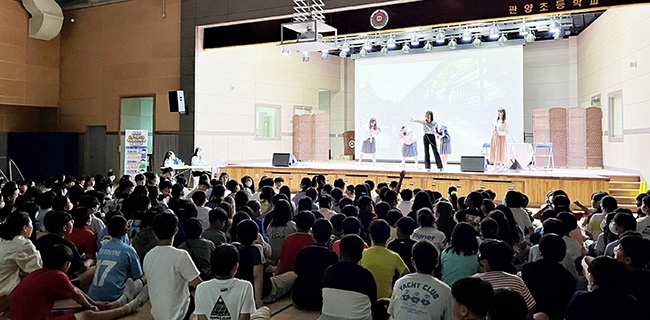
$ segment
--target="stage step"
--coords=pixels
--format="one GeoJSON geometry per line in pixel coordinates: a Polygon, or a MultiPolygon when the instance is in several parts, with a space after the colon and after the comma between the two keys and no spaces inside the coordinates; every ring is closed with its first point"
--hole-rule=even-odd
{"type": "Polygon", "coordinates": [[[640,178],[639,176],[631,175],[609,175],[608,177],[609,177],[611,182],[640,182],[640,178]]]}
{"type": "Polygon", "coordinates": [[[610,189],[609,194],[617,198],[628,197],[636,197],[639,192],[638,189],[638,185],[636,189],[632,188],[624,189],[615,188],[611,188],[611,183],[610,185],[610,189]]]}
{"type": "Polygon", "coordinates": [[[610,181],[609,186],[610,186],[610,190],[615,189],[619,189],[636,190],[637,193],[640,187],[640,182],[630,182],[614,181],[610,181]]]}

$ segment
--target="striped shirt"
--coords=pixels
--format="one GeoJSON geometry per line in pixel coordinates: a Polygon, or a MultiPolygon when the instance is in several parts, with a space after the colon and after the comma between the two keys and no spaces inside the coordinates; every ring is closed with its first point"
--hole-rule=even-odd
{"type": "Polygon", "coordinates": [[[492,285],[494,289],[504,288],[508,288],[520,294],[524,299],[529,310],[532,310],[536,303],[533,297],[525,284],[522,279],[514,275],[499,271],[490,271],[492,272],[480,273],[473,276],[477,277],[488,282],[492,285]]]}

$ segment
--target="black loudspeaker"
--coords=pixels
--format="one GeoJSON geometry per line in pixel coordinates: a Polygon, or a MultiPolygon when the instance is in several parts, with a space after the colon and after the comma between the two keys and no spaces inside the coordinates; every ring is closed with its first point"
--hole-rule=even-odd
{"type": "Polygon", "coordinates": [[[294,155],[290,153],[274,153],[272,159],[272,166],[281,167],[291,167],[295,166],[299,163],[298,162],[294,155]]]}
{"type": "Polygon", "coordinates": [[[179,90],[175,91],[169,91],[168,96],[169,94],[169,104],[170,112],[178,112],[182,114],[186,112],[185,106],[184,91],[182,90],[179,90]]]}
{"type": "Polygon", "coordinates": [[[481,156],[461,156],[461,172],[486,172],[487,166],[486,162],[485,157],[481,156]]]}

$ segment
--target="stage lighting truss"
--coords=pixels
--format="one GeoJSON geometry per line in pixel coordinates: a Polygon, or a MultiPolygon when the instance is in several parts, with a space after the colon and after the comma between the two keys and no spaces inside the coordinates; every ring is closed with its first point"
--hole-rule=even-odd
{"type": "Polygon", "coordinates": [[[335,41],[338,37],[338,33],[337,29],[325,23],[324,8],[325,5],[323,0],[293,0],[294,6],[293,21],[289,23],[285,23],[281,25],[281,40],[280,45],[283,53],[287,51],[310,52],[314,52],[318,51],[322,52],[337,49],[336,41],[333,43],[324,41],[324,37],[332,36],[335,41]],[[297,34],[296,39],[287,39],[286,34],[293,36],[297,34]]]}
{"type": "Polygon", "coordinates": [[[476,48],[490,48],[508,45],[525,45],[536,40],[549,39],[560,39],[570,35],[570,31],[573,26],[573,19],[570,14],[563,15],[543,16],[524,19],[443,26],[437,26],[433,28],[404,29],[398,31],[373,34],[363,34],[348,36],[322,38],[321,45],[330,47],[330,53],[345,58],[366,58],[405,54],[412,54],[476,48]],[[520,35],[521,30],[528,31],[526,35],[520,35]]]}

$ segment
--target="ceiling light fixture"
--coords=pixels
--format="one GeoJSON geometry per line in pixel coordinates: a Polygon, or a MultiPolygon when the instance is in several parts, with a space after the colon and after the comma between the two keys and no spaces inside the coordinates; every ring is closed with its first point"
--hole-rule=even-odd
{"type": "Polygon", "coordinates": [[[499,30],[496,24],[496,23],[491,27],[490,31],[489,38],[495,40],[493,39],[498,39],[500,34],[499,30]]]}
{"type": "Polygon", "coordinates": [[[304,62],[308,62],[310,59],[309,53],[308,51],[304,51],[301,53],[302,57],[302,61],[304,62]]]}
{"type": "Polygon", "coordinates": [[[534,42],[536,38],[533,31],[530,31],[525,37],[525,41],[528,43],[530,43],[534,42]]]}
{"type": "Polygon", "coordinates": [[[389,51],[387,47],[388,46],[382,46],[382,47],[380,51],[381,54],[384,55],[388,55],[389,51]]]}
{"type": "Polygon", "coordinates": [[[443,29],[439,29],[438,33],[436,35],[436,43],[440,44],[445,42],[446,38],[445,30],[443,29]]]}
{"type": "Polygon", "coordinates": [[[341,48],[342,51],[346,52],[346,53],[350,51],[350,47],[348,39],[345,39],[341,48]]]}
{"type": "Polygon", "coordinates": [[[321,52],[321,59],[323,60],[327,60],[329,56],[329,52],[325,50],[321,52]]]}
{"type": "Polygon", "coordinates": [[[285,46],[282,50],[282,55],[286,57],[287,56],[289,56],[290,52],[288,48],[286,47],[285,46]]]}
{"type": "Polygon", "coordinates": [[[506,45],[508,41],[508,39],[505,34],[506,33],[502,33],[499,39],[498,40],[499,45],[506,45]]]}
{"type": "Polygon", "coordinates": [[[523,23],[524,24],[519,27],[519,34],[520,36],[524,36],[528,35],[529,31],[529,29],[527,25],[526,25],[524,21],[523,23]]]}
{"type": "Polygon", "coordinates": [[[395,39],[394,35],[391,34],[387,40],[386,45],[388,48],[392,49],[396,48],[397,44],[395,40],[395,39]]]}
{"type": "Polygon", "coordinates": [[[430,41],[427,41],[424,47],[424,49],[427,53],[428,52],[432,51],[433,47],[433,46],[430,41]]]}
{"type": "MultiPolygon", "coordinates": [[[[345,59],[347,56],[347,52],[346,52],[343,50],[341,50],[339,56],[340,58],[345,59]]],[[[364,51],[363,49],[362,52],[364,51]]]]}
{"type": "Polygon", "coordinates": [[[372,40],[371,42],[370,37],[368,37],[364,42],[363,49],[368,51],[372,50],[372,40]]]}
{"type": "Polygon", "coordinates": [[[363,50],[360,50],[359,55],[362,57],[366,57],[367,55],[367,51],[365,49],[361,49],[363,50]]]}
{"type": "Polygon", "coordinates": [[[462,35],[462,39],[463,41],[467,41],[471,40],[472,36],[470,30],[466,28],[463,33],[462,35]]]}
{"type": "Polygon", "coordinates": [[[410,45],[414,47],[419,45],[419,38],[417,33],[415,31],[412,36],[410,41],[410,45]]]}
{"type": "Polygon", "coordinates": [[[481,47],[482,43],[481,38],[480,40],[480,36],[477,35],[472,43],[474,47],[479,48],[477,47],[481,47]]]}
{"type": "Polygon", "coordinates": [[[456,49],[457,47],[457,40],[455,39],[451,39],[448,44],[448,48],[452,50],[456,49]]]}
{"type": "Polygon", "coordinates": [[[404,43],[402,47],[402,53],[406,54],[410,53],[411,49],[408,43],[404,43]]]}

